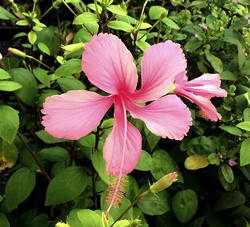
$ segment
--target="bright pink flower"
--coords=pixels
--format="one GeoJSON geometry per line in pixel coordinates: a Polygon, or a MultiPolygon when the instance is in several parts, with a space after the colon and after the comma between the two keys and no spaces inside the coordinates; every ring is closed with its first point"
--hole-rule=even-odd
{"type": "Polygon", "coordinates": [[[136,90],[138,78],[137,71],[132,55],[122,42],[116,36],[109,34],[100,34],[94,36],[91,42],[85,45],[85,50],[82,57],[82,68],[90,82],[104,91],[111,94],[110,96],[101,96],[96,93],[82,90],[70,91],[64,94],[51,96],[46,99],[42,113],[45,114],[42,123],[45,127],[45,130],[55,137],[69,139],[78,139],[88,134],[98,125],[108,109],[114,104],[114,127],[105,142],[103,150],[104,157],[108,174],[118,177],[117,183],[117,187],[110,205],[115,204],[115,196],[118,192],[122,177],[130,172],[135,168],[141,153],[141,148],[142,140],[140,132],[132,124],[127,121],[126,110],[130,111],[131,115],[136,118],[143,120],[151,132],[157,135],[174,139],[181,140],[189,130],[192,120],[190,112],[181,99],[174,95],[163,96],[170,90],[177,75],[186,70],[186,60],[179,44],[169,41],[151,46],[146,50],[142,60],[141,88],[136,90]],[[157,100],[146,106],[139,106],[134,102],[144,102],[157,100]]]}
{"type": "Polygon", "coordinates": [[[190,81],[188,81],[184,71],[176,77],[174,93],[175,93],[184,97],[188,99],[198,105],[201,110],[202,114],[207,118],[213,121],[218,121],[216,120],[221,119],[221,115],[219,114],[214,106],[211,102],[210,99],[213,97],[225,97],[227,96],[227,92],[223,89],[219,88],[221,83],[220,78],[218,74],[204,74],[201,76],[197,78],[190,81]]]}

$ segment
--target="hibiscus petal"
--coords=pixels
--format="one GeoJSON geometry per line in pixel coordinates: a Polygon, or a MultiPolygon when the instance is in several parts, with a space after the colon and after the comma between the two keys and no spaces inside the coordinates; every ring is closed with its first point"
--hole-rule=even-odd
{"type": "Polygon", "coordinates": [[[166,94],[172,86],[176,76],[181,72],[185,71],[187,65],[185,57],[179,44],[175,43],[171,41],[166,41],[166,42],[153,45],[146,50],[142,59],[142,66],[141,81],[142,79],[141,89],[135,93],[134,100],[138,102],[142,102],[154,100],[166,94]]]}
{"type": "Polygon", "coordinates": [[[149,130],[156,135],[166,138],[180,140],[187,134],[192,123],[191,113],[187,107],[181,100],[181,99],[174,95],[169,95],[161,98],[153,102],[147,106],[141,106],[131,103],[126,102],[127,109],[131,112],[132,117],[140,119],[145,122],[146,125],[149,130]]]}
{"type": "Polygon", "coordinates": [[[220,88],[221,82],[219,74],[203,74],[203,75],[184,84],[185,90],[186,90],[195,94],[195,95],[199,95],[205,97],[209,99],[213,97],[226,97],[227,95],[227,93],[224,89],[220,88]]]}
{"type": "Polygon", "coordinates": [[[127,174],[131,172],[135,167],[140,157],[141,151],[142,138],[140,132],[132,124],[127,121],[126,116],[126,111],[124,107],[123,102],[118,97],[115,102],[115,119],[114,126],[111,132],[105,142],[103,150],[104,156],[106,163],[106,167],[108,174],[119,177],[127,174]]]}
{"type": "Polygon", "coordinates": [[[199,95],[195,95],[195,94],[186,90],[181,87],[177,87],[174,91],[175,93],[184,97],[188,99],[197,105],[201,110],[201,111],[205,118],[210,119],[208,120],[216,121],[222,118],[221,117],[221,116],[217,111],[215,107],[209,99],[209,98],[204,97],[199,95]]]}
{"type": "Polygon", "coordinates": [[[100,34],[94,36],[91,42],[85,45],[85,50],[82,56],[82,68],[91,83],[95,85],[101,89],[109,93],[114,94],[118,94],[124,92],[132,92],[136,89],[138,79],[136,67],[133,61],[133,57],[129,51],[119,38],[114,35],[110,34],[100,34]]]}
{"type": "Polygon", "coordinates": [[[53,136],[59,138],[71,139],[73,140],[78,139],[86,135],[92,131],[99,123],[105,114],[112,104],[113,100],[113,97],[105,97],[101,96],[94,92],[79,90],[73,90],[61,95],[54,95],[49,97],[45,100],[44,107],[41,111],[46,116],[43,116],[42,124],[45,126],[45,130],[53,136]]]}

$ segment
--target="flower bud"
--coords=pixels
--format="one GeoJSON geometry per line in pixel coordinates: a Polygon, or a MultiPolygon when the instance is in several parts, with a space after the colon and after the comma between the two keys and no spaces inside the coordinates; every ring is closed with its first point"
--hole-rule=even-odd
{"type": "Polygon", "coordinates": [[[84,47],[84,43],[75,43],[77,44],[73,44],[65,45],[66,46],[62,45],[61,48],[65,50],[65,54],[69,54],[76,51],[80,50],[84,47]]]}
{"type": "Polygon", "coordinates": [[[55,226],[56,227],[71,227],[69,225],[62,222],[58,222],[55,226]]]}
{"type": "Polygon", "coordinates": [[[25,55],[27,54],[15,48],[8,48],[8,51],[18,56],[23,57],[24,58],[29,56],[27,55],[25,55]]]}
{"type": "Polygon", "coordinates": [[[175,172],[168,174],[159,179],[159,180],[152,185],[151,185],[149,190],[153,193],[157,193],[167,188],[173,184],[171,183],[174,183],[177,179],[178,174],[175,172]]]}

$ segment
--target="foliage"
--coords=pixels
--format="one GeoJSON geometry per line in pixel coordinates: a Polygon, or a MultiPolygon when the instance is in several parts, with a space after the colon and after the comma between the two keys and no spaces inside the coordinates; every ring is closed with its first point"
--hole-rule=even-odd
{"type": "Polygon", "coordinates": [[[157,1],[126,1],[96,0],[92,2],[77,0],[59,0],[49,1],[35,0],[26,2],[9,0],[3,2],[0,8],[0,26],[11,26],[15,34],[12,40],[8,40],[9,53],[2,52],[3,58],[0,62],[0,188],[0,227],[16,226],[41,227],[56,226],[85,227],[110,226],[133,201],[153,183],[169,173],[178,172],[178,180],[173,186],[156,194],[147,194],[117,222],[113,226],[117,227],[134,226],[186,226],[195,227],[210,226],[250,226],[250,220],[250,84],[250,26],[247,21],[250,3],[246,0],[231,1],[225,0],[191,1],[187,0],[157,1]],[[83,75],[81,68],[81,56],[86,42],[90,41],[93,35],[102,32],[114,33],[121,38],[137,60],[138,69],[144,50],[151,45],[168,40],[172,40],[181,44],[188,60],[188,77],[193,78],[207,72],[221,74],[222,86],[229,93],[225,99],[212,99],[222,116],[221,121],[215,122],[206,121],[192,103],[185,101],[192,111],[193,125],[184,140],[180,142],[160,138],[150,133],[141,121],[133,119],[133,123],[143,135],[143,153],[137,167],[129,176],[125,197],[119,208],[112,208],[108,220],[103,212],[107,208],[105,191],[112,180],[105,172],[105,164],[102,158],[102,146],[114,123],[109,112],[99,127],[87,136],[76,141],[53,138],[42,128],[40,110],[46,97],[70,90],[86,89],[99,92],[83,75]]]}

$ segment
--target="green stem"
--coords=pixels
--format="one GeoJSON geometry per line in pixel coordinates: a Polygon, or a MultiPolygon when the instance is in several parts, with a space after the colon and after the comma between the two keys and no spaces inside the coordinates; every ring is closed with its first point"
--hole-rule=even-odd
{"type": "Polygon", "coordinates": [[[141,199],[145,196],[149,194],[150,193],[152,192],[148,191],[150,190],[146,191],[136,197],[130,205],[130,206],[127,207],[125,211],[122,212],[119,216],[110,227],[114,226],[114,224],[120,220],[135,204],[141,199]]]}
{"type": "Polygon", "coordinates": [[[41,16],[41,19],[46,15],[54,8],[53,5],[41,16]]]}
{"type": "Polygon", "coordinates": [[[53,70],[50,68],[50,67],[39,60],[33,57],[34,56],[27,55],[27,57],[37,62],[45,67],[51,71],[53,70]]]}
{"type": "Polygon", "coordinates": [[[32,156],[39,168],[42,174],[46,177],[49,182],[51,181],[51,179],[45,169],[40,159],[35,152],[31,150],[31,149],[23,138],[21,133],[19,131],[17,134],[21,141],[24,145],[28,151],[32,156]]]}
{"type": "Polygon", "coordinates": [[[145,33],[136,41],[139,41],[151,31],[161,20],[159,20],[155,22],[151,28],[146,31],[146,33],[145,33]]]}

